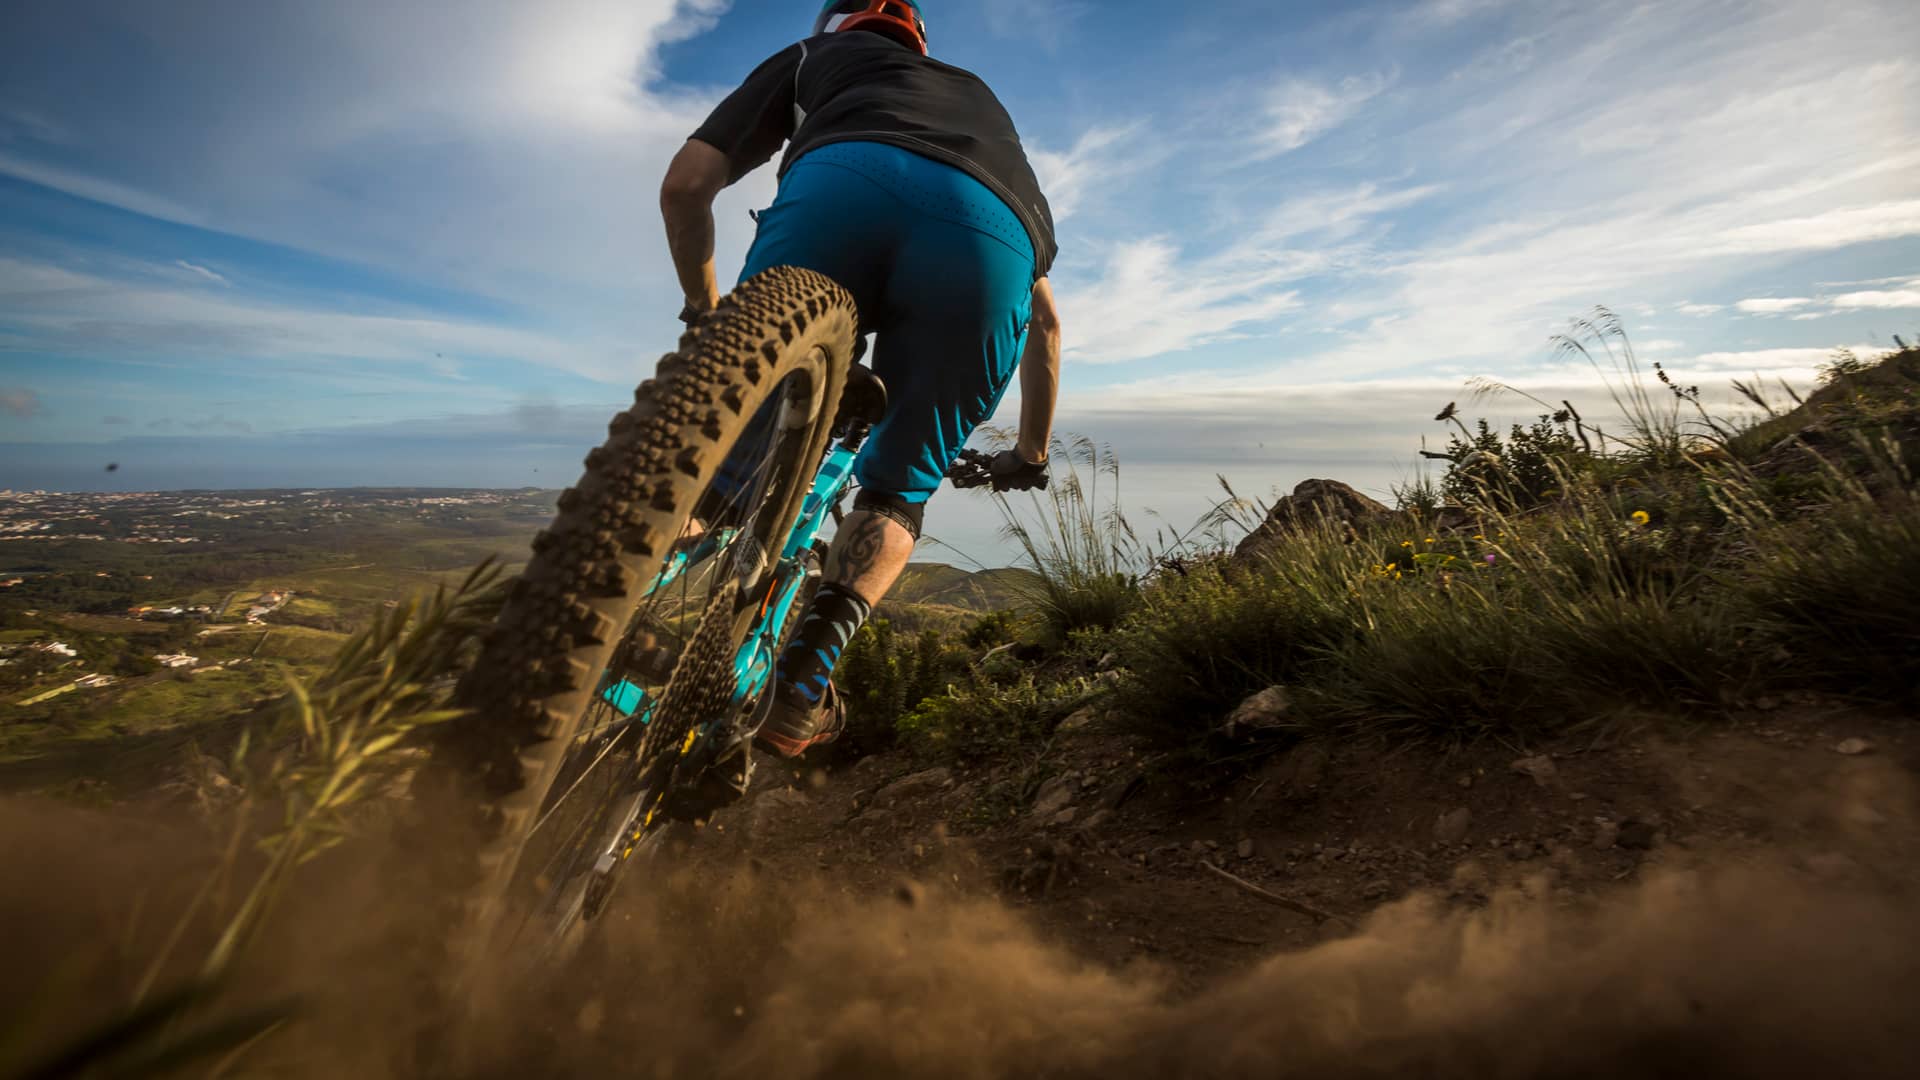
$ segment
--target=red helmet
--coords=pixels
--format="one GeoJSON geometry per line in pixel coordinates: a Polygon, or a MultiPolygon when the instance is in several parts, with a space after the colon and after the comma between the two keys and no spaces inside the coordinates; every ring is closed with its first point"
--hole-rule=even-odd
{"type": "Polygon", "coordinates": [[[876,32],[892,38],[924,55],[928,52],[925,24],[916,0],[827,0],[814,25],[814,33],[818,34],[858,29],[876,32]]]}

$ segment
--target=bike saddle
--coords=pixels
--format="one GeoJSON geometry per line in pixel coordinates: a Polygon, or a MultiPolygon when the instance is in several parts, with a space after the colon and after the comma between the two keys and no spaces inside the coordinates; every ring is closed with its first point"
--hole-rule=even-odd
{"type": "Polygon", "coordinates": [[[835,433],[842,433],[855,424],[870,426],[876,424],[884,417],[888,407],[888,392],[884,383],[870,368],[857,364],[849,367],[847,383],[843,393],[835,426],[835,433]]]}

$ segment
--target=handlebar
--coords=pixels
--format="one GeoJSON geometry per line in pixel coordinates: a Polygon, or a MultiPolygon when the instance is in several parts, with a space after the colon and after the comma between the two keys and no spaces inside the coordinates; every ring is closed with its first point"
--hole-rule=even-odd
{"type": "Polygon", "coordinates": [[[1024,465],[1013,475],[995,475],[991,466],[996,456],[972,449],[963,449],[946,475],[956,488],[971,488],[990,486],[997,492],[1013,490],[1044,490],[1048,485],[1049,479],[1045,465],[1024,465]]]}
{"type": "Polygon", "coordinates": [[[966,448],[961,450],[958,458],[948,470],[947,477],[957,490],[991,485],[992,480],[990,469],[991,456],[979,450],[966,448]]]}

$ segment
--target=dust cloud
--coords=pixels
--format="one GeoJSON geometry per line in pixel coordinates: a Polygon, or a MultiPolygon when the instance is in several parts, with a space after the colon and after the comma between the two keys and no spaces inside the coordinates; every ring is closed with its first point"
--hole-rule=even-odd
{"type": "MultiPolygon", "coordinates": [[[[1047,940],[1026,913],[986,896],[917,889],[894,895],[851,895],[823,873],[797,881],[750,869],[680,872],[624,895],[583,958],[554,979],[493,986],[481,1013],[455,1036],[436,1007],[436,929],[411,896],[404,854],[347,852],[319,861],[251,958],[230,1003],[296,991],[308,1001],[302,1019],[253,1048],[234,1075],[538,1077],[1305,1077],[1920,1076],[1920,932],[1912,893],[1890,874],[1815,872],[1803,858],[1723,856],[1661,867],[1597,900],[1575,900],[1537,880],[1511,883],[1471,910],[1425,894],[1380,909],[1347,936],[1276,956],[1196,992],[1176,993],[1167,972],[1094,968],[1047,940]]],[[[171,916],[223,862],[218,834],[154,819],[19,802],[0,803],[0,947],[7,959],[0,1005],[13,1018],[38,1005],[48,1040],[75,1030],[126,993],[174,922],[171,916]]],[[[180,949],[190,959],[208,928],[196,925],[180,949]]]]}

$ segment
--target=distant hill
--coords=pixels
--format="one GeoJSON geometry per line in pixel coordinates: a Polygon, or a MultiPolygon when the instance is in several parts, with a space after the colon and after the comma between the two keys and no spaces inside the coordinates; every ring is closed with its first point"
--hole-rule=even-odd
{"type": "Polygon", "coordinates": [[[998,568],[979,571],[968,571],[941,563],[913,563],[908,566],[882,606],[909,604],[956,608],[974,612],[985,612],[1022,606],[1025,602],[1022,590],[1037,579],[1031,571],[1018,568],[998,568]]]}

